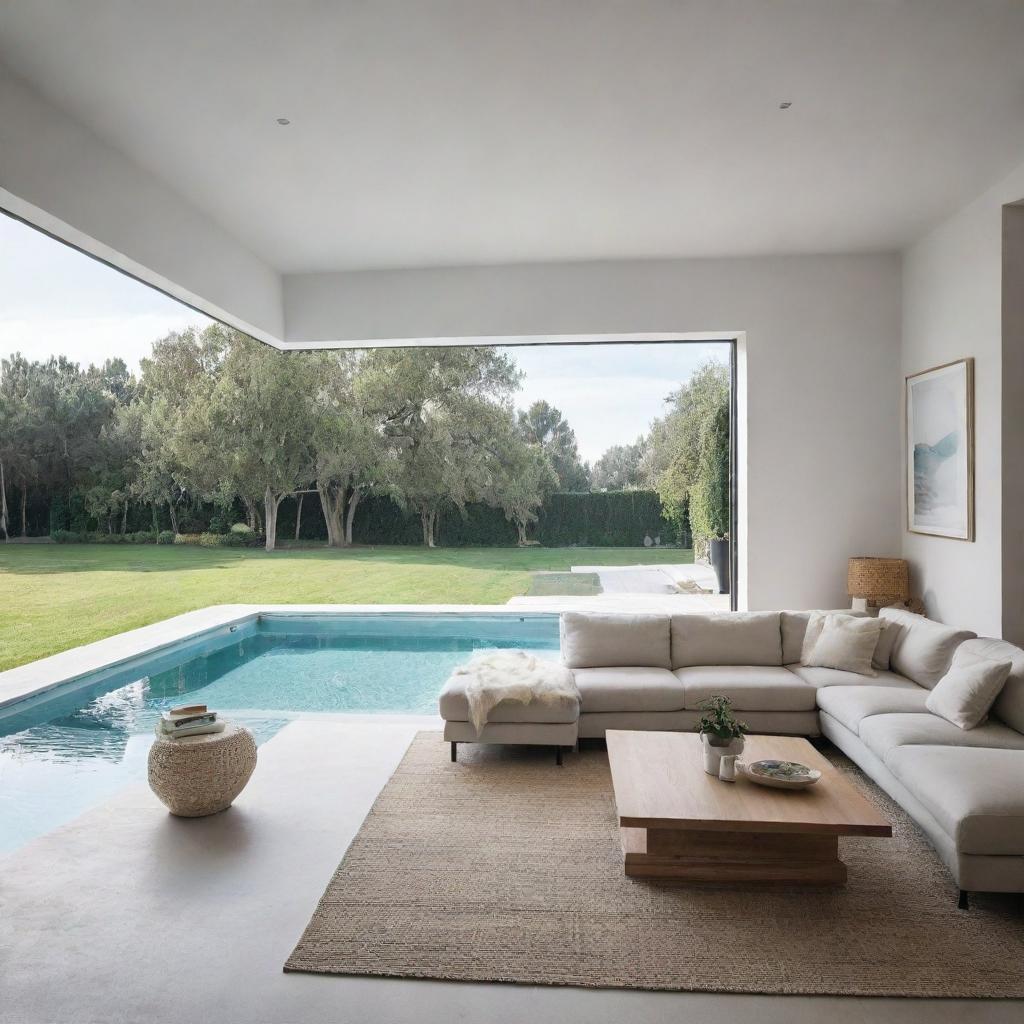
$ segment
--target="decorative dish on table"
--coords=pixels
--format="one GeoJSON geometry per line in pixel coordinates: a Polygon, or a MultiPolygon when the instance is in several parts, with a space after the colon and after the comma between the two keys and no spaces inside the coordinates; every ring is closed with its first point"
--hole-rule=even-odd
{"type": "Polygon", "coordinates": [[[819,771],[797,762],[774,759],[765,759],[748,763],[742,761],[738,766],[744,775],[753,782],[770,787],[785,789],[804,789],[818,782],[823,774],[819,771]]]}

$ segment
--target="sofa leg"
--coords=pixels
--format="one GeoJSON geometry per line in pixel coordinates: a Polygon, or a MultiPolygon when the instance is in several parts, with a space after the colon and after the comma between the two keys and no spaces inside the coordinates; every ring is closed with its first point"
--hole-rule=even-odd
{"type": "Polygon", "coordinates": [[[563,762],[562,755],[562,748],[560,745],[556,745],[555,753],[557,766],[562,766],[563,762]]]}
{"type": "Polygon", "coordinates": [[[967,890],[960,889],[958,899],[958,909],[963,910],[969,910],[969,895],[967,890]]]}
{"type": "Polygon", "coordinates": [[[450,755],[452,763],[457,762],[457,741],[451,741],[450,746],[450,755]]]}

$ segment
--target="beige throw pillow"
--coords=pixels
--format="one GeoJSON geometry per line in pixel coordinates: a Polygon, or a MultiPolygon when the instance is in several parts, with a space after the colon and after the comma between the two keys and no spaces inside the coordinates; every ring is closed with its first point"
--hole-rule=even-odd
{"type": "Polygon", "coordinates": [[[930,712],[947,720],[962,730],[970,730],[984,722],[991,707],[999,695],[1008,677],[1012,667],[1011,662],[979,662],[974,664],[954,666],[940,679],[927,698],[926,707],[930,712]]]}
{"type": "MultiPolygon", "coordinates": [[[[805,664],[810,667],[825,667],[865,675],[876,676],[872,661],[883,624],[875,618],[856,618],[848,615],[830,614],[826,618],[805,664]]],[[[808,634],[812,628],[809,622],[808,634]]]]}

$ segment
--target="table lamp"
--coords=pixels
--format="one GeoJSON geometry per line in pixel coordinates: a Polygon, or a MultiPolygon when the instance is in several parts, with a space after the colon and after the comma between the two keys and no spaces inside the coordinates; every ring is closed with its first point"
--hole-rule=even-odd
{"type": "Polygon", "coordinates": [[[896,602],[905,602],[910,596],[908,563],[905,559],[861,556],[855,556],[848,559],[848,594],[853,599],[852,606],[854,610],[871,611],[896,602]]]}

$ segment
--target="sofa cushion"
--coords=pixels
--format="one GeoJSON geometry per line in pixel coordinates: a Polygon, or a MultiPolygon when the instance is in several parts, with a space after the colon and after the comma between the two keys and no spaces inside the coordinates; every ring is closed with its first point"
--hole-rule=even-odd
{"type": "Polygon", "coordinates": [[[992,709],[992,715],[1019,732],[1024,733],[1024,650],[1004,640],[988,638],[978,638],[965,641],[957,650],[953,661],[957,664],[966,664],[981,658],[998,662],[1008,661],[1011,665],[1011,671],[992,709]]]}
{"type": "MultiPolygon", "coordinates": [[[[527,704],[513,701],[502,701],[487,713],[487,722],[492,723],[571,723],[578,719],[580,707],[575,699],[552,703],[532,702],[527,704]]],[[[441,717],[447,721],[469,722],[470,718],[469,706],[465,693],[465,677],[453,676],[446,683],[439,696],[439,710],[441,717]]]]}
{"type": "Polygon", "coordinates": [[[828,668],[806,666],[795,664],[787,666],[787,670],[798,676],[805,682],[817,688],[837,686],[864,686],[921,690],[916,684],[902,676],[889,671],[879,671],[876,675],[871,676],[828,668]]]}
{"type": "Polygon", "coordinates": [[[881,620],[897,622],[904,629],[894,643],[891,658],[891,665],[894,670],[921,685],[931,689],[948,670],[955,650],[966,640],[974,638],[976,634],[968,630],[958,630],[899,608],[882,608],[879,613],[881,620]]]}
{"type": "Polygon", "coordinates": [[[955,654],[950,669],[930,692],[926,704],[929,711],[949,721],[962,730],[974,729],[988,718],[989,711],[1002,688],[1012,667],[1009,661],[998,662],[981,659],[968,665],[955,654]]]}
{"type": "Polygon", "coordinates": [[[872,660],[873,667],[880,670],[890,670],[892,653],[903,628],[899,623],[891,620],[881,619],[882,627],[872,660]]]}
{"type": "Polygon", "coordinates": [[[860,618],[835,613],[825,616],[823,621],[817,618],[810,621],[801,660],[802,664],[812,667],[825,667],[875,677],[876,673],[872,661],[883,625],[879,620],[872,618],[860,618]],[[812,630],[819,621],[822,626],[816,637],[812,639],[812,630]]]}
{"type": "Polygon", "coordinates": [[[925,704],[929,691],[912,684],[908,687],[880,686],[829,686],[821,688],[816,695],[818,707],[854,733],[858,733],[862,721],[871,716],[896,713],[926,713],[925,704]]]}
{"type": "Polygon", "coordinates": [[[671,616],[671,648],[673,668],[714,665],[782,666],[780,616],[779,612],[754,612],[750,613],[688,614],[671,616]]]}
{"type": "Polygon", "coordinates": [[[585,713],[610,712],[666,712],[679,711],[684,708],[684,694],[682,685],[672,672],[663,668],[630,666],[574,669],[573,673],[580,693],[581,711],[585,713]]]}
{"type": "Polygon", "coordinates": [[[633,666],[670,668],[670,620],[667,615],[649,614],[621,614],[565,612],[560,618],[561,651],[563,663],[570,668],[633,666]]]}
{"type": "Polygon", "coordinates": [[[999,856],[1024,856],[1024,750],[1015,750],[921,745],[904,747],[893,752],[887,763],[893,774],[931,814],[946,833],[955,841],[959,852],[965,854],[999,856]]]}
{"type": "Polygon", "coordinates": [[[858,731],[861,741],[878,757],[887,763],[887,755],[898,747],[920,745],[959,747],[985,747],[1024,750],[1024,736],[1000,723],[991,722],[965,732],[944,719],[929,713],[894,713],[876,715],[862,720],[858,731]]]}
{"type": "Polygon", "coordinates": [[[682,684],[685,696],[685,709],[698,710],[701,702],[714,695],[728,696],[736,711],[807,711],[815,708],[815,690],[783,667],[752,665],[743,666],[721,665],[678,668],[674,674],[682,684]]]}
{"type": "Polygon", "coordinates": [[[782,663],[786,665],[799,663],[807,626],[811,616],[817,614],[827,615],[831,613],[846,614],[862,618],[866,613],[850,609],[816,610],[789,610],[780,612],[780,627],[782,650],[782,663]]]}

